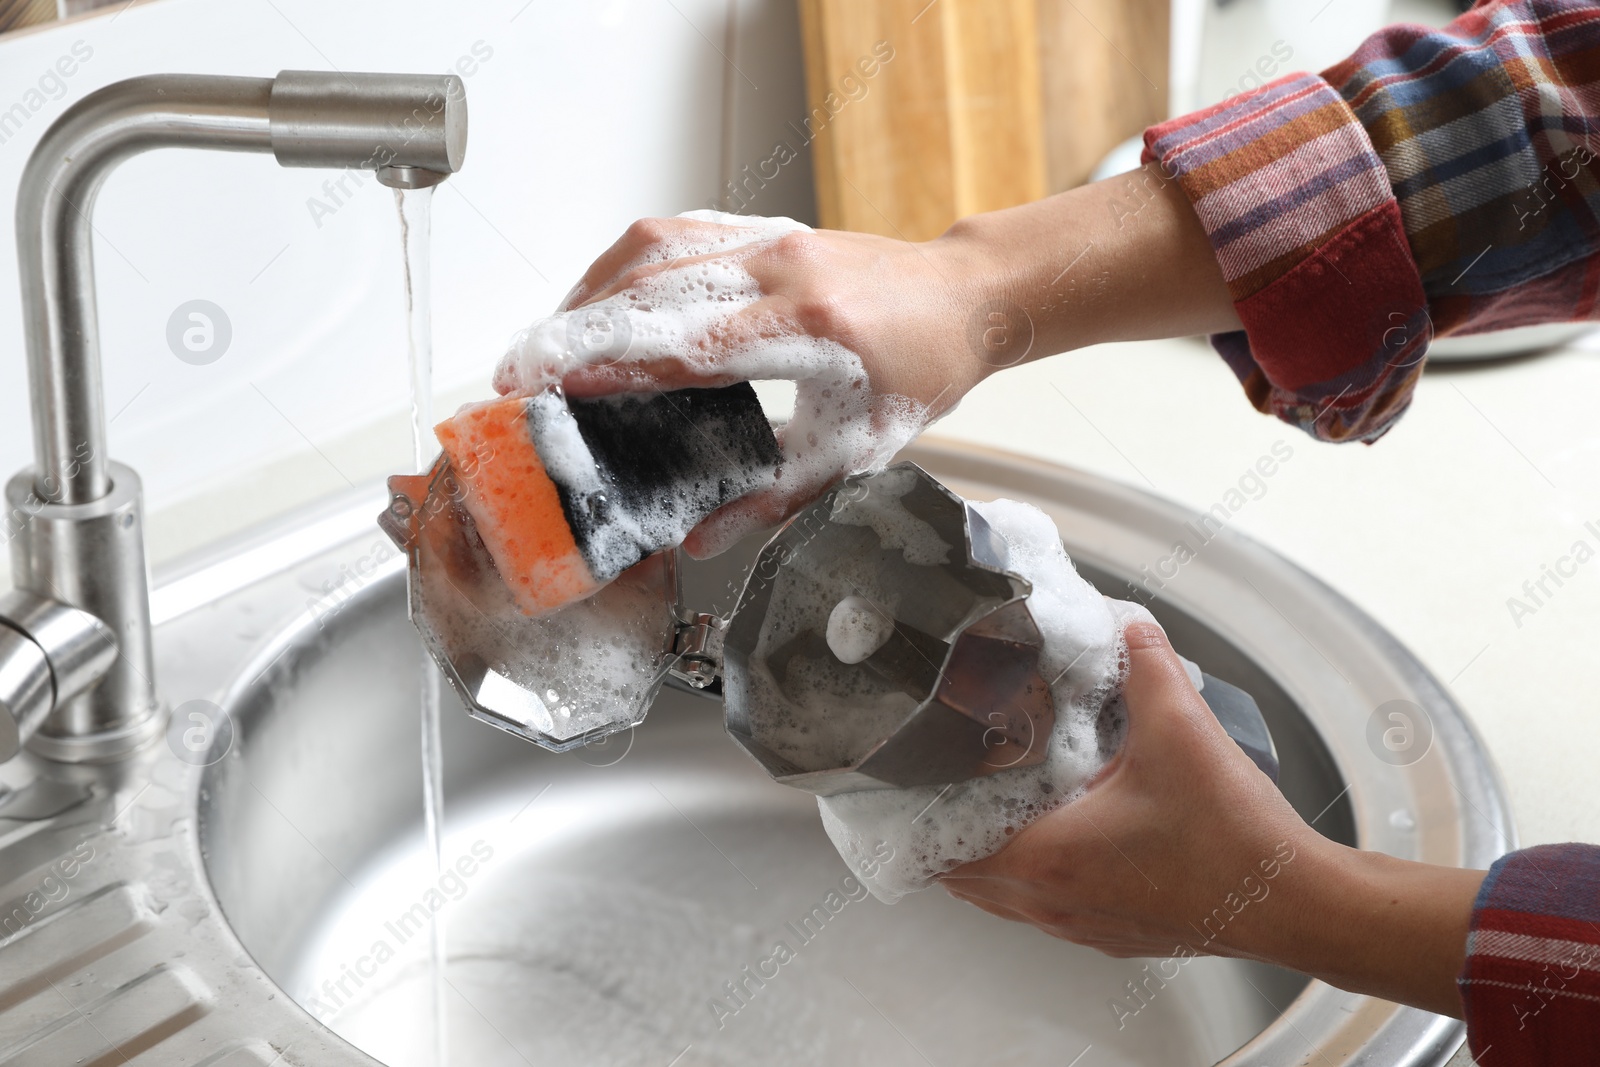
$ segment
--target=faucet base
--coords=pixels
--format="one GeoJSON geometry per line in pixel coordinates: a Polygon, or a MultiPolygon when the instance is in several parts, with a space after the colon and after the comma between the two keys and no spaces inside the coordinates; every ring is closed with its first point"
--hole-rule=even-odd
{"type": "Polygon", "coordinates": [[[154,669],[149,627],[148,580],[143,541],[142,486],[134,470],[115,462],[108,464],[112,490],[97,500],[80,504],[45,503],[36,490],[37,471],[20,471],[6,486],[13,582],[17,589],[88,612],[103,622],[116,646],[116,658],[96,683],[62,701],[46,718],[26,747],[53,760],[80,762],[113,759],[144,744],[163,727],[153,683],[154,669]]]}
{"type": "Polygon", "coordinates": [[[145,746],[165,732],[168,722],[168,709],[163,705],[156,705],[143,719],[84,736],[58,736],[36,733],[26,744],[27,750],[35,756],[57,763],[90,764],[107,763],[122,759],[145,746]]]}

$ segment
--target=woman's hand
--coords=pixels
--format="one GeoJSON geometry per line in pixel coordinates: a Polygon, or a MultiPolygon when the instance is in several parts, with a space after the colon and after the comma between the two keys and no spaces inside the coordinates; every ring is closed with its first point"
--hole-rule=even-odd
{"type": "Polygon", "coordinates": [[[1004,918],[1030,923],[1050,934],[1118,956],[1185,957],[1208,954],[1257,959],[1302,971],[1346,988],[1460,1016],[1461,1007],[1454,980],[1462,966],[1472,904],[1484,872],[1427,866],[1338,846],[1309,828],[1215,721],[1158,626],[1136,622],[1127,628],[1131,667],[1125,690],[1129,727],[1125,748],[1083,797],[1036,821],[997,854],[946,874],[942,882],[952,894],[1004,918]]]}
{"type": "Polygon", "coordinates": [[[786,460],[776,484],[720,509],[697,528],[686,545],[695,555],[711,555],[744,534],[786,518],[843,474],[878,467],[992,371],[1089,344],[1237,329],[1239,322],[1209,242],[1181,190],[1152,166],[1029,204],[962,219],[936,240],[916,244],[866,234],[809,230],[792,222],[697,212],[676,219],[642,219],[594,263],[554,316],[534,325],[500,364],[494,384],[502,393],[539,390],[560,382],[574,396],[720,385],[746,380],[789,379],[798,386],[794,417],[780,434],[786,460]]]}
{"type": "Polygon", "coordinates": [[[713,554],[752,530],[770,526],[813,499],[842,475],[883,465],[930,421],[947,411],[991,368],[968,345],[968,323],[989,272],[962,241],[943,239],[920,245],[859,233],[819,231],[757,219],[748,227],[689,218],[642,220],[594,263],[555,317],[537,324],[502,363],[495,384],[502,393],[540,388],[558,380],[571,396],[723,385],[743,380],[788,379],[798,387],[794,416],[778,431],[785,458],[775,485],[721,508],[697,528],[686,545],[696,555],[713,554]]]}
{"type": "Polygon", "coordinates": [[[1263,911],[1253,902],[1219,927],[1211,944],[1196,926],[1232,895],[1271,897],[1295,872],[1316,837],[1272,784],[1223,730],[1194,687],[1159,626],[1135,622],[1126,629],[1131,667],[1124,693],[1130,722],[1125,747],[1083,796],[1031,824],[1000,852],[944,875],[944,886],[954,895],[1004,917],[1031,923],[1051,934],[1117,956],[1167,956],[1191,943],[1199,952],[1248,955],[1253,942],[1245,936],[1263,911]]]}

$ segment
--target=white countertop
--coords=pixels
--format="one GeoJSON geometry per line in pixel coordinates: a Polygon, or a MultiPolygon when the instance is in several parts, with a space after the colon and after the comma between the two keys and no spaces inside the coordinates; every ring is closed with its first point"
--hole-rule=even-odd
{"type": "Polygon", "coordinates": [[[1457,695],[1484,739],[1507,785],[1523,845],[1568,840],[1600,841],[1600,805],[1594,791],[1593,753],[1600,748],[1600,690],[1590,678],[1600,626],[1600,439],[1591,399],[1600,395],[1600,339],[1591,336],[1552,354],[1490,364],[1432,365],[1424,375],[1411,410],[1376,446],[1323,444],[1251,408],[1229,370],[1206,346],[1191,340],[1104,346],[1009,370],[987,381],[935,430],[940,434],[1066,463],[1149,489],[1203,511],[1219,501],[1276,441],[1288,442],[1294,453],[1232,519],[1234,527],[1274,547],[1340,590],[1391,630],[1457,695]],[[1522,590],[1582,540],[1596,558],[1562,565],[1573,573],[1536,606],[1522,590]],[[1506,601],[1515,595],[1535,610],[1514,619],[1506,601]]]}

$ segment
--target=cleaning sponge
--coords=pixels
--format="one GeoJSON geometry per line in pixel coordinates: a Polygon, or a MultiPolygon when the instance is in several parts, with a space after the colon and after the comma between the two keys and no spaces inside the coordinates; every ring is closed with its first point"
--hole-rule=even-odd
{"type": "Polygon", "coordinates": [[[691,528],[717,507],[773,482],[782,453],[752,387],[744,385],[569,401],[555,390],[468,405],[435,431],[464,489],[465,504],[492,559],[525,613],[539,616],[587,596],[651,553],[681,542],[691,528]]]}

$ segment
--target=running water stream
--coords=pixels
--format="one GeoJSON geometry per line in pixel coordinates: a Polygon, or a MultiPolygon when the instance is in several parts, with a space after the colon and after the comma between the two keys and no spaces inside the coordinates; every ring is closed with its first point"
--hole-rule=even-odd
{"type": "MultiPolygon", "coordinates": [[[[402,239],[410,382],[412,438],[415,468],[421,473],[428,469],[433,459],[432,360],[430,262],[431,187],[411,190],[395,189],[402,239]]],[[[425,831],[428,851],[433,858],[436,876],[442,874],[443,788],[442,778],[441,689],[442,679],[431,657],[424,651],[421,666],[421,752],[425,831]]],[[[447,985],[445,924],[441,915],[432,916],[430,959],[434,1028],[435,1063],[441,1067],[447,1065],[446,992],[447,985]]]]}

